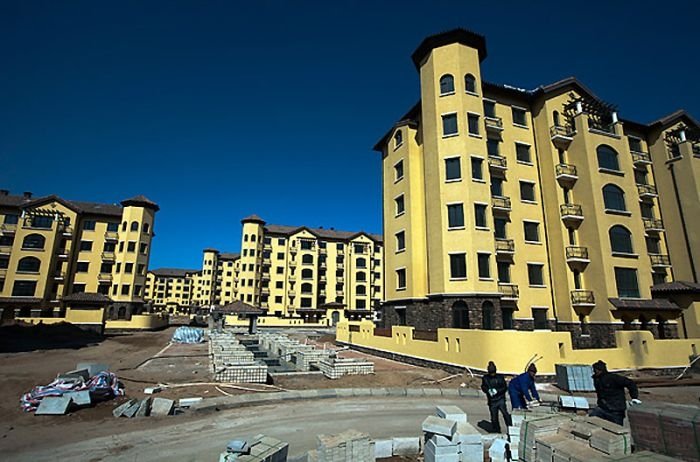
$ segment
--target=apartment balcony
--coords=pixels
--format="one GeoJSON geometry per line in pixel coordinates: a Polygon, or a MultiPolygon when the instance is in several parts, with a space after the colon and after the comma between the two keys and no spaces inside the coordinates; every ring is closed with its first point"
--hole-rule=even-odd
{"type": "Polygon", "coordinates": [[[112,273],[99,273],[98,278],[99,281],[111,281],[113,277],[112,278],[112,273]]]}
{"type": "Polygon", "coordinates": [[[648,198],[652,198],[659,197],[655,186],[648,184],[636,184],[641,199],[648,198]]]}
{"type": "Polygon", "coordinates": [[[567,264],[573,269],[578,269],[580,270],[586,267],[590,262],[589,255],[587,247],[573,246],[567,246],[565,251],[567,264]]]}
{"type": "Polygon", "coordinates": [[[509,283],[499,283],[498,286],[499,291],[502,295],[502,300],[509,300],[513,301],[518,300],[519,296],[519,289],[518,285],[509,283]]]}
{"type": "Polygon", "coordinates": [[[344,269],[344,263],[337,263],[336,265],[337,269],[344,269]]]}
{"type": "Polygon", "coordinates": [[[8,224],[4,223],[6,224],[0,224],[0,235],[11,235],[15,233],[16,232],[17,224],[8,224]]]}
{"type": "Polygon", "coordinates": [[[336,292],[336,296],[340,297],[344,296],[344,291],[342,290],[337,290],[336,292]]]}
{"type": "Polygon", "coordinates": [[[664,231],[663,221],[661,219],[647,218],[643,218],[644,227],[646,232],[654,232],[656,233],[664,231]]]}
{"type": "Polygon", "coordinates": [[[58,249],[57,254],[58,259],[61,260],[67,260],[69,257],[69,251],[66,249],[58,249]]]}
{"type": "Polygon", "coordinates": [[[270,265],[271,264],[271,260],[270,257],[263,257],[262,262],[262,263],[266,265],[270,265]]]}
{"type": "Polygon", "coordinates": [[[297,266],[297,262],[296,261],[292,261],[290,260],[288,264],[290,267],[295,268],[297,266]]]}
{"type": "Polygon", "coordinates": [[[326,290],[321,289],[320,291],[319,289],[319,296],[326,296],[326,290]]]}
{"type": "Polygon", "coordinates": [[[296,276],[297,275],[291,274],[288,275],[288,280],[293,281],[295,281],[297,279],[296,276]]]}
{"type": "Polygon", "coordinates": [[[113,252],[102,252],[102,259],[105,260],[110,261],[114,261],[115,259],[115,253],[113,252]]]}
{"type": "Polygon", "coordinates": [[[326,282],[327,280],[327,276],[323,275],[321,275],[320,277],[319,275],[319,280],[323,282],[326,282]]]}
{"type": "Polygon", "coordinates": [[[511,211],[511,201],[509,197],[493,196],[492,199],[492,208],[494,212],[507,213],[511,211]]]}
{"type": "Polygon", "coordinates": [[[269,287],[265,287],[261,288],[261,293],[265,295],[267,295],[271,292],[270,291],[269,287]]]}
{"type": "Polygon", "coordinates": [[[560,207],[560,212],[562,220],[566,226],[577,228],[584,219],[581,205],[577,204],[561,204],[560,207]]]}
{"type": "Polygon", "coordinates": [[[490,169],[496,172],[505,172],[507,169],[507,162],[506,158],[498,156],[488,156],[488,164],[490,169]]]}
{"type": "Polygon", "coordinates": [[[114,231],[108,231],[104,233],[105,240],[110,241],[117,241],[118,239],[118,232],[114,231]]]}
{"type": "Polygon", "coordinates": [[[568,164],[560,163],[555,166],[555,170],[556,178],[558,182],[561,186],[565,186],[570,187],[576,182],[578,178],[576,166],[568,164]]]}
{"type": "Polygon", "coordinates": [[[272,245],[270,243],[267,243],[263,244],[263,249],[266,250],[270,250],[272,249],[272,245]]]}
{"type": "Polygon", "coordinates": [[[327,248],[323,248],[319,247],[319,254],[322,255],[326,255],[327,253],[327,248]]]}
{"type": "Polygon", "coordinates": [[[559,149],[567,150],[573,139],[575,132],[571,127],[559,126],[555,125],[555,126],[550,127],[550,135],[552,143],[559,149]]]}
{"type": "Polygon", "coordinates": [[[651,264],[652,268],[667,268],[671,267],[670,257],[666,255],[654,254],[650,255],[651,264]]]}
{"type": "Polygon", "coordinates": [[[495,241],[495,245],[496,255],[499,256],[512,257],[515,251],[515,247],[514,240],[510,239],[498,239],[498,237],[495,241]]]}
{"type": "Polygon", "coordinates": [[[67,239],[72,239],[73,235],[73,231],[72,227],[68,226],[63,226],[63,228],[61,232],[63,237],[64,237],[67,239]]]}
{"type": "Polygon", "coordinates": [[[339,255],[344,255],[345,253],[345,252],[344,248],[338,248],[336,253],[339,255]]]}
{"type": "Polygon", "coordinates": [[[268,302],[261,302],[260,304],[261,308],[266,309],[269,307],[268,302]]]}
{"type": "Polygon", "coordinates": [[[503,131],[503,122],[501,117],[492,116],[494,117],[488,116],[490,117],[484,117],[484,120],[486,131],[498,134],[503,131]]]}
{"type": "Polygon", "coordinates": [[[55,271],[53,275],[53,279],[57,281],[63,281],[65,277],[65,271],[55,271]]]}
{"type": "Polygon", "coordinates": [[[8,269],[6,268],[0,268],[0,277],[5,278],[8,272],[8,269]]]}
{"type": "Polygon", "coordinates": [[[589,290],[574,290],[570,292],[572,306],[576,307],[593,306],[595,305],[595,298],[593,292],[589,290]]]}
{"type": "Polygon", "coordinates": [[[296,295],[296,291],[294,290],[290,290],[286,293],[288,293],[288,296],[293,297],[296,295]]]}
{"type": "Polygon", "coordinates": [[[12,246],[8,245],[0,245],[0,254],[10,254],[11,252],[12,246]]]}
{"type": "Polygon", "coordinates": [[[291,254],[296,254],[298,251],[298,249],[299,248],[291,246],[289,250],[291,254]]]}
{"type": "Polygon", "coordinates": [[[634,166],[639,168],[643,168],[648,165],[653,164],[651,159],[650,154],[645,152],[631,151],[632,158],[634,166]]]}

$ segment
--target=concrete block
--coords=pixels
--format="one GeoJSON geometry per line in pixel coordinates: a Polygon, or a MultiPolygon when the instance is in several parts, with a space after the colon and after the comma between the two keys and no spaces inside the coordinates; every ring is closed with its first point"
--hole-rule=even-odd
{"type": "Polygon", "coordinates": [[[371,388],[356,388],[354,389],[353,390],[353,396],[356,397],[367,397],[371,396],[371,388]]]}
{"type": "Polygon", "coordinates": [[[132,399],[116,407],[113,411],[113,413],[114,417],[118,417],[122,416],[123,412],[137,402],[137,400],[136,399],[132,399]]]}
{"type": "Polygon", "coordinates": [[[178,404],[179,407],[189,407],[203,400],[203,398],[201,397],[192,397],[190,398],[183,398],[179,399],[178,404]]]}
{"type": "Polygon", "coordinates": [[[442,435],[434,434],[427,440],[432,442],[435,446],[457,446],[459,443],[455,441],[454,443],[452,439],[451,439],[444,436],[442,435]]]}
{"type": "Polygon", "coordinates": [[[461,444],[460,447],[461,454],[460,455],[460,462],[483,462],[484,458],[484,449],[482,444],[461,444]]]}
{"type": "Polygon", "coordinates": [[[145,417],[149,415],[150,407],[150,398],[146,398],[139,403],[139,407],[136,413],[135,417],[145,417]]]}
{"type": "Polygon", "coordinates": [[[424,462],[460,462],[461,455],[457,452],[458,453],[436,453],[436,449],[440,451],[440,448],[435,448],[429,441],[426,445],[424,452],[424,462]]]}
{"type": "Polygon", "coordinates": [[[371,391],[371,395],[374,396],[384,397],[389,396],[389,392],[388,389],[384,388],[372,388],[371,391]]]}
{"type": "Polygon", "coordinates": [[[72,401],[70,397],[64,396],[58,397],[44,397],[41,401],[34,415],[65,415],[67,412],[72,401]]]}
{"type": "Polygon", "coordinates": [[[153,394],[158,393],[162,390],[161,387],[155,386],[153,387],[148,387],[144,388],[144,393],[147,394],[153,394]]]}
{"type": "Polygon", "coordinates": [[[430,452],[437,456],[445,456],[454,455],[459,456],[459,445],[457,444],[444,445],[440,446],[435,443],[435,436],[426,443],[425,448],[425,453],[430,452]]]}
{"type": "Polygon", "coordinates": [[[165,416],[170,415],[172,411],[174,406],[174,401],[172,400],[158,397],[154,398],[151,407],[151,416],[165,416]]]}
{"type": "Polygon", "coordinates": [[[511,436],[518,436],[519,438],[521,427],[517,426],[509,426],[508,429],[508,435],[511,436]]]}
{"type": "Polygon", "coordinates": [[[406,396],[411,397],[421,397],[425,396],[424,390],[422,389],[417,389],[409,388],[407,389],[406,390],[406,396]]]}
{"type": "Polygon", "coordinates": [[[317,398],[324,399],[332,398],[336,398],[337,394],[335,389],[319,389],[317,394],[317,398]]]}
{"type": "Polygon", "coordinates": [[[388,394],[388,396],[395,397],[402,397],[406,396],[406,389],[404,388],[387,388],[388,394]]]}
{"type": "Polygon", "coordinates": [[[397,437],[392,439],[392,454],[395,456],[406,456],[417,455],[420,451],[420,438],[416,437],[397,437]]]}
{"type": "Polygon", "coordinates": [[[73,403],[79,406],[87,406],[91,404],[91,399],[89,390],[78,391],[68,392],[63,395],[72,398],[73,403]]]}
{"type": "Polygon", "coordinates": [[[467,422],[459,422],[457,424],[455,434],[453,438],[457,440],[462,444],[482,444],[482,436],[474,426],[467,422]]]}
{"type": "Polygon", "coordinates": [[[86,362],[81,362],[76,365],[76,369],[80,370],[81,369],[86,369],[88,372],[90,377],[92,377],[103,371],[109,371],[109,364],[96,363],[86,362]]]}
{"type": "Polygon", "coordinates": [[[449,420],[452,420],[458,422],[467,422],[467,414],[458,407],[453,405],[440,405],[436,407],[436,416],[449,420]]]}
{"type": "Polygon", "coordinates": [[[441,390],[443,398],[444,397],[453,397],[455,398],[460,396],[460,394],[459,389],[446,388],[442,388],[441,390]]]}
{"type": "Polygon", "coordinates": [[[444,419],[434,416],[429,416],[423,421],[422,426],[422,431],[441,435],[446,436],[450,438],[454,435],[457,426],[457,422],[450,420],[444,419]]]}
{"type": "Polygon", "coordinates": [[[90,375],[87,369],[78,369],[66,372],[57,376],[59,377],[57,378],[67,380],[74,379],[80,379],[83,381],[89,381],[90,375]]]}
{"type": "Polygon", "coordinates": [[[354,395],[353,389],[336,389],[336,393],[338,398],[342,398],[353,397],[354,395]]]}
{"type": "Polygon", "coordinates": [[[387,458],[392,457],[393,453],[393,441],[390,439],[385,439],[381,440],[374,440],[375,446],[375,458],[387,458]]]}
{"type": "Polygon", "coordinates": [[[425,396],[430,397],[441,397],[442,393],[441,389],[437,388],[424,388],[423,391],[425,396]]]}
{"type": "Polygon", "coordinates": [[[122,416],[129,418],[131,418],[135,417],[138,411],[140,406],[140,402],[138,401],[122,412],[122,416]]]}
{"type": "Polygon", "coordinates": [[[489,456],[491,461],[506,461],[506,446],[508,443],[507,441],[501,438],[496,438],[492,443],[489,449],[489,456]]]}

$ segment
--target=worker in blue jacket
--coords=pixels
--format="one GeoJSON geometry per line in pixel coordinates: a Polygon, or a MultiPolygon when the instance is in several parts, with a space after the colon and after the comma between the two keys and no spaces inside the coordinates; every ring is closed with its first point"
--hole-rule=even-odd
{"type": "Polygon", "coordinates": [[[537,371],[535,364],[530,364],[528,367],[526,372],[515,377],[509,382],[508,389],[512,407],[514,409],[527,409],[528,404],[532,402],[533,398],[539,402],[540,398],[535,386],[535,378],[537,371]]]}

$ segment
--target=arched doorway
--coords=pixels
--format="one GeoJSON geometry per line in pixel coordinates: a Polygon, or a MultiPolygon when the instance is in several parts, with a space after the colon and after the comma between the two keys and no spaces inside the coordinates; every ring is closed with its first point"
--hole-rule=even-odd
{"type": "Polygon", "coordinates": [[[487,330],[494,330],[494,307],[493,303],[489,301],[485,301],[482,305],[482,329],[487,330]]]}
{"type": "Polygon", "coordinates": [[[333,326],[337,325],[340,319],[340,315],[338,311],[333,311],[331,317],[333,326]]]}
{"type": "Polygon", "coordinates": [[[463,301],[457,301],[452,305],[453,321],[453,328],[465,329],[469,329],[469,318],[468,305],[463,301]]]}

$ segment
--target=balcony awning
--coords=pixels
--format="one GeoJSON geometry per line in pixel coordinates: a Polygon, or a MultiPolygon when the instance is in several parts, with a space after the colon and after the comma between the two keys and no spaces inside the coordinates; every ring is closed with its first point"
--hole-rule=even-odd
{"type": "Polygon", "coordinates": [[[259,308],[241,301],[234,301],[234,302],[218,307],[214,308],[213,312],[220,312],[225,314],[244,315],[255,315],[260,316],[265,314],[266,310],[259,308]]]}
{"type": "Polygon", "coordinates": [[[609,298],[610,303],[619,311],[636,312],[650,311],[659,312],[679,312],[683,310],[680,307],[671,301],[666,299],[631,299],[609,298]]]}
{"type": "Polygon", "coordinates": [[[657,284],[651,287],[651,291],[653,296],[660,295],[660,296],[667,295],[695,295],[700,294],[700,284],[694,282],[684,281],[673,281],[671,282],[657,284]]]}

